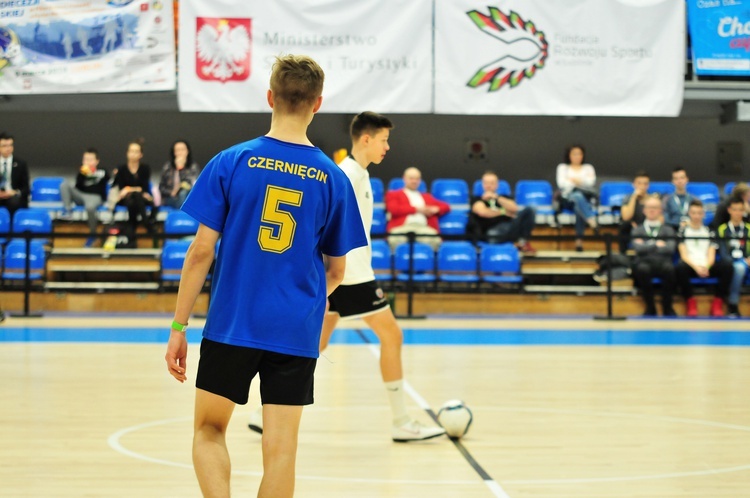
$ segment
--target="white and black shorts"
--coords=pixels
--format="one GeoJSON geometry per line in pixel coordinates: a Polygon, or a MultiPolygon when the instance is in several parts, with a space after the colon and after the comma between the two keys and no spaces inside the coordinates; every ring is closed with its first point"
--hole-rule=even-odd
{"type": "Polygon", "coordinates": [[[389,306],[388,299],[376,281],[374,281],[351,285],[340,285],[329,297],[330,306],[329,312],[337,313],[343,318],[356,318],[373,314],[386,308],[389,306]]]}

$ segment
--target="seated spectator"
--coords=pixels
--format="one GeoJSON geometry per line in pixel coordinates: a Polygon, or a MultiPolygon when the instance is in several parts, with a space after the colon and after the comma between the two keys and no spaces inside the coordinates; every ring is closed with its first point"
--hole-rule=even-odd
{"type": "Polygon", "coordinates": [[[595,170],[591,164],[584,163],[585,149],[580,144],[566,148],[565,161],[557,166],[556,175],[557,186],[560,192],[561,202],[561,207],[572,209],[575,213],[576,219],[575,223],[576,245],[576,251],[583,251],[582,238],[587,225],[596,231],[597,227],[596,215],[592,203],[597,194],[595,190],[596,178],[595,170]]]}
{"type": "Polygon", "coordinates": [[[654,295],[654,286],[652,279],[657,277],[661,279],[661,300],[663,316],[676,316],[672,303],[675,287],[675,270],[673,260],[676,244],[674,239],[675,233],[671,226],[665,224],[662,220],[662,203],[658,196],[648,196],[644,202],[644,221],[632,229],[632,243],[636,256],[633,267],[633,274],[636,285],[640,288],[645,306],[644,316],[657,316],[654,295]]]}
{"type": "Polygon", "coordinates": [[[675,188],[675,192],[671,195],[664,197],[664,221],[678,231],[681,227],[685,226],[691,221],[688,213],[693,197],[687,192],[686,188],[689,180],[684,167],[676,167],[672,173],[672,183],[675,188]]]}
{"type": "Polygon", "coordinates": [[[164,165],[159,185],[159,190],[161,194],[161,205],[179,209],[182,205],[189,192],[192,188],[200,172],[200,169],[197,163],[193,161],[191,150],[188,143],[184,140],[179,140],[174,142],[170,150],[170,160],[164,165]]]}
{"type": "Polygon", "coordinates": [[[686,316],[695,318],[698,314],[697,305],[690,279],[697,277],[703,278],[712,277],[718,279],[710,312],[711,317],[720,317],[724,316],[723,306],[728,294],[733,271],[733,266],[729,260],[716,258],[717,243],[713,232],[703,224],[705,213],[702,202],[693,198],[688,209],[689,223],[684,225],[680,228],[678,250],[681,259],[675,268],[677,281],[680,287],[686,303],[686,316]]]}
{"type": "Polygon", "coordinates": [[[529,206],[519,210],[518,206],[514,200],[497,193],[499,181],[497,174],[488,170],[482,177],[482,184],[483,192],[481,196],[472,198],[471,203],[471,210],[467,228],[467,232],[475,241],[480,238],[492,243],[514,242],[524,253],[531,254],[536,252],[528,241],[535,224],[535,210],[529,206]]]}
{"type": "Polygon", "coordinates": [[[93,148],[87,148],[83,154],[82,163],[76,176],[75,182],[65,181],[61,186],[61,196],[63,203],[63,212],[59,219],[71,219],[71,210],[74,205],[84,206],[87,214],[87,224],[89,229],[90,237],[85,243],[85,247],[91,247],[95,241],[98,223],[97,210],[107,199],[107,185],[109,181],[109,174],[103,169],[98,168],[99,162],[99,155],[97,150],[93,148]]]}
{"type": "Polygon", "coordinates": [[[118,187],[118,200],[117,204],[127,207],[129,215],[129,223],[131,234],[135,234],[139,219],[144,223],[148,232],[152,232],[156,213],[153,196],[150,192],[150,186],[151,170],[149,166],[140,162],[143,156],[141,141],[132,141],[128,144],[127,157],[127,163],[118,167],[113,182],[113,187],[118,187]],[[147,206],[152,208],[151,215],[148,215],[147,206]]]}
{"type": "Polygon", "coordinates": [[[733,198],[739,198],[743,200],[745,208],[744,216],[743,217],[745,221],[750,221],[750,187],[747,183],[739,182],[733,188],[728,197],[723,200],[717,205],[715,215],[709,226],[714,230],[718,230],[719,226],[728,222],[730,218],[729,211],[729,205],[733,198]]]}
{"type": "Polygon", "coordinates": [[[750,223],[744,222],[745,208],[745,200],[741,197],[732,197],[729,201],[728,213],[730,220],[718,227],[717,234],[721,258],[731,262],[734,269],[728,296],[728,318],[740,318],[739,305],[740,293],[750,259],[750,248],[747,243],[747,239],[750,232],[750,223]]]}
{"type": "Polygon", "coordinates": [[[30,192],[30,184],[28,167],[25,161],[14,155],[14,140],[13,136],[4,132],[0,134],[0,206],[6,207],[12,217],[15,211],[20,208],[24,208],[28,207],[29,196],[30,192]]]}
{"type": "Polygon", "coordinates": [[[625,199],[620,211],[621,221],[618,231],[618,240],[620,253],[625,254],[630,244],[631,234],[634,227],[643,223],[645,218],[643,209],[645,200],[648,195],[648,190],[650,183],[650,179],[647,173],[642,170],[636,173],[633,183],[633,193],[625,199]]]}
{"type": "MultiPolygon", "coordinates": [[[[404,189],[390,191],[386,193],[385,202],[386,210],[390,215],[390,219],[387,224],[387,231],[391,234],[400,234],[412,232],[423,235],[428,234],[435,235],[439,233],[438,218],[450,211],[450,206],[445,202],[435,199],[431,194],[421,193],[418,189],[421,182],[421,171],[414,166],[406,169],[403,175],[404,189]]],[[[440,237],[417,237],[417,241],[427,243],[437,250],[441,242],[440,237]]],[[[393,248],[407,241],[407,237],[389,237],[389,243],[393,248]]]]}

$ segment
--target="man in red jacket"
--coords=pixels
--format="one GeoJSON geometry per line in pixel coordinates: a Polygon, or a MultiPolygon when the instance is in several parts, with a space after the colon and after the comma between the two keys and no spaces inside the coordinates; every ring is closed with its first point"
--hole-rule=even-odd
{"type": "MultiPolygon", "coordinates": [[[[416,234],[435,235],[439,233],[438,218],[450,211],[450,206],[446,203],[436,199],[428,193],[422,193],[418,190],[421,182],[421,171],[415,167],[408,167],[403,174],[404,188],[400,190],[394,190],[387,192],[385,200],[386,209],[390,216],[387,226],[387,231],[392,234],[415,232],[416,234]]],[[[430,244],[436,251],[442,240],[438,237],[418,237],[417,241],[430,244]]],[[[389,244],[394,247],[408,240],[404,235],[396,237],[389,237],[389,244]]]]}

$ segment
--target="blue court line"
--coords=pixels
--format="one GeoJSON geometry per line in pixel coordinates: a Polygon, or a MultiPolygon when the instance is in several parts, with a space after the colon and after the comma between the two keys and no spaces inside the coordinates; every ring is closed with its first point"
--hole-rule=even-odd
{"type": "MultiPolygon", "coordinates": [[[[656,330],[574,330],[468,329],[404,329],[404,343],[415,345],[582,345],[621,346],[630,345],[657,346],[661,345],[670,346],[750,346],[750,331],[703,331],[693,332],[685,330],[670,331],[656,330]]],[[[46,328],[24,327],[0,327],[0,342],[144,343],[166,343],[170,332],[162,328],[46,328]]],[[[340,329],[335,331],[331,342],[335,344],[357,344],[378,343],[377,338],[371,330],[340,329]]],[[[189,343],[199,343],[201,338],[201,330],[188,330],[187,335],[189,343]]]]}

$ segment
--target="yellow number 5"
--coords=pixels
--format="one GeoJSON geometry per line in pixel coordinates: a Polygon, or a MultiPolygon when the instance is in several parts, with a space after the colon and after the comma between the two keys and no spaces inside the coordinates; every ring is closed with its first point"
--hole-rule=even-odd
{"type": "Polygon", "coordinates": [[[265,198],[261,221],[273,226],[260,226],[258,240],[261,250],[278,253],[282,253],[292,247],[296,226],[296,221],[290,212],[280,209],[281,204],[297,207],[301,205],[303,192],[287,189],[276,186],[268,185],[265,198]]]}

